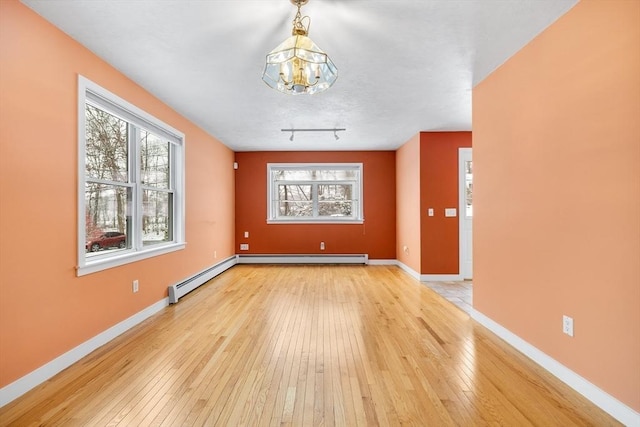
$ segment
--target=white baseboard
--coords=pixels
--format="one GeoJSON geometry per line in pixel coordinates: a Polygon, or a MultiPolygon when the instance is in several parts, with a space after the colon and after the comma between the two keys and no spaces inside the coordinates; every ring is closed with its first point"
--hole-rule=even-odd
{"type": "Polygon", "coordinates": [[[272,255],[266,254],[262,255],[239,254],[237,264],[369,264],[368,254],[330,254],[326,255],[318,254],[292,254],[272,255]]]}
{"type": "Polygon", "coordinates": [[[463,279],[462,275],[458,274],[424,274],[420,276],[420,281],[424,282],[441,281],[462,281],[463,279]]]}
{"type": "Polygon", "coordinates": [[[392,265],[397,266],[398,264],[396,259],[369,259],[369,265],[392,265]]]}
{"type": "Polygon", "coordinates": [[[4,406],[78,361],[100,347],[163,309],[169,305],[168,298],[164,298],[130,317],[97,335],[26,375],[0,389],[0,407],[4,406]]]}
{"type": "Polygon", "coordinates": [[[396,260],[396,265],[406,272],[412,277],[417,280],[420,281],[420,273],[417,272],[405,264],[398,260],[396,260]]]}
{"type": "Polygon", "coordinates": [[[458,274],[421,274],[417,272],[405,264],[398,260],[390,260],[369,260],[369,265],[395,265],[399,267],[406,272],[412,277],[419,281],[423,282],[440,281],[463,281],[462,275],[458,274]]]}
{"type": "Polygon", "coordinates": [[[505,328],[501,325],[475,309],[471,309],[472,318],[498,336],[556,377],[565,383],[626,426],[640,427],[640,414],[568,368],[505,328]]]}

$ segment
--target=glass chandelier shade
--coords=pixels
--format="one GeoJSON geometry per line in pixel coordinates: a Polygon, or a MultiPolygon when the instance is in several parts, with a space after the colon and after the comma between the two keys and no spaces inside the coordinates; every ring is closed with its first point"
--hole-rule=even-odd
{"type": "Polygon", "coordinates": [[[292,35],[268,54],[266,58],[266,63],[262,78],[268,86],[281,92],[294,95],[319,93],[331,87],[338,77],[338,70],[331,60],[307,35],[308,29],[302,25],[299,8],[300,4],[293,0],[291,1],[298,6],[298,13],[294,19],[292,35]]]}

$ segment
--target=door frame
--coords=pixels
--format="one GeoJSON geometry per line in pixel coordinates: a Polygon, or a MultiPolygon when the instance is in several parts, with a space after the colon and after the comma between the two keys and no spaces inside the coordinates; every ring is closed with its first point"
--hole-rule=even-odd
{"type": "Polygon", "coordinates": [[[466,216],[465,185],[465,173],[464,162],[472,159],[472,148],[458,148],[458,187],[459,199],[458,204],[459,208],[458,212],[459,222],[459,274],[463,280],[472,278],[473,271],[467,271],[465,259],[468,252],[470,252],[473,256],[473,247],[467,248],[466,241],[464,238],[464,232],[466,228],[464,224],[466,216]]]}

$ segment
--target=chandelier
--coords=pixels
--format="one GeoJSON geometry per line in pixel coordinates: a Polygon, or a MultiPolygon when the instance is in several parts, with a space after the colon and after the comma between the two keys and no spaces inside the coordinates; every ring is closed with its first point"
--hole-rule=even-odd
{"type": "Polygon", "coordinates": [[[301,15],[301,6],[306,4],[309,0],[290,0],[297,8],[297,12],[293,20],[292,36],[288,38],[266,56],[266,63],[262,78],[268,86],[281,92],[294,95],[319,93],[331,87],[337,78],[337,69],[331,60],[308,36],[310,21],[310,17],[301,15]],[[303,20],[307,21],[305,27],[303,20]]]}

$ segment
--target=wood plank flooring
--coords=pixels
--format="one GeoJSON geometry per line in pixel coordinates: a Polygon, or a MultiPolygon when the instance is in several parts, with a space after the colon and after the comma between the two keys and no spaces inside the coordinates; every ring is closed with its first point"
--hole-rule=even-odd
{"type": "Polygon", "coordinates": [[[93,353],[40,386],[0,410],[0,425],[155,426],[454,426],[502,425],[507,426],[595,426],[618,425],[612,418],[470,319],[468,315],[394,266],[258,266],[238,265],[93,353]]]}

